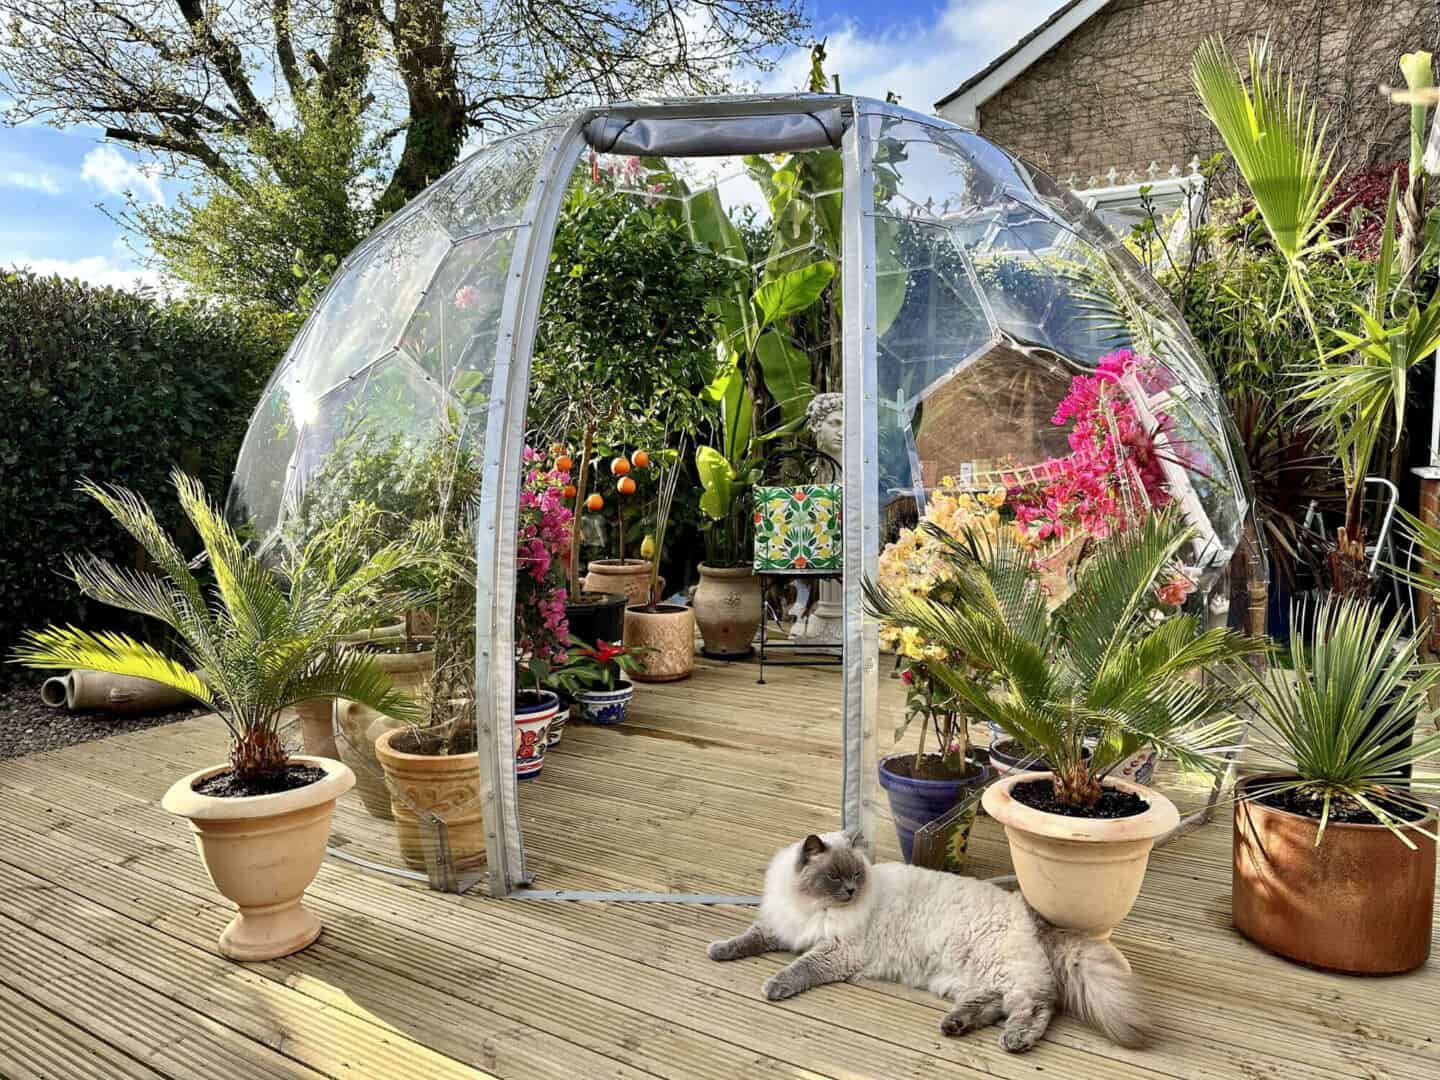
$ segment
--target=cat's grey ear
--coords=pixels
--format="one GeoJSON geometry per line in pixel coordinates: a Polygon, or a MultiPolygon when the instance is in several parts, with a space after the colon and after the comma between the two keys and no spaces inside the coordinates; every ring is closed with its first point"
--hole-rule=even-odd
{"type": "Polygon", "coordinates": [[[810,834],[802,841],[801,854],[802,864],[815,857],[827,850],[825,843],[818,835],[810,834]]]}
{"type": "Polygon", "coordinates": [[[856,828],[845,831],[845,836],[848,846],[853,849],[858,850],[864,846],[864,836],[860,829],[856,828]]]}

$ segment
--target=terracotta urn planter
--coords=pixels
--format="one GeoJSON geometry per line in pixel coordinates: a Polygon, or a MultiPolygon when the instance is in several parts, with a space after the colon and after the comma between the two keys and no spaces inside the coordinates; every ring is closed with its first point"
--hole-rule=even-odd
{"type": "Polygon", "coordinates": [[[762,585],[750,567],[718,568],[703,563],[699,565],[700,581],[694,596],[694,616],[703,638],[705,655],[722,659],[736,659],[748,656],[752,653],[751,643],[759,627],[762,613],[762,585]]]}
{"type": "MultiPolygon", "coordinates": [[[[588,565],[588,574],[582,585],[586,592],[624,595],[631,604],[647,603],[652,565],[648,559],[603,559],[591,561],[588,565]]],[[[659,595],[664,596],[664,578],[660,577],[658,584],[659,595]]]]}
{"type": "Polygon", "coordinates": [[[1148,809],[1135,816],[1110,819],[1072,817],[1040,811],[1015,800],[1011,790],[1019,783],[1052,778],[1048,771],[1007,775],[987,789],[981,803],[988,814],[1004,826],[1017,879],[1028,904],[1052,924],[1103,939],[1127,916],[1138,896],[1154,841],[1177,827],[1180,815],[1172,802],[1157,791],[1125,780],[1107,779],[1104,786],[1134,793],[1148,803],[1148,809]]]}
{"type": "Polygon", "coordinates": [[[335,698],[321,697],[298,702],[294,707],[301,729],[304,750],[307,754],[339,760],[340,753],[335,736],[335,698]]]}
{"type": "Polygon", "coordinates": [[[667,682],[686,678],[694,672],[695,613],[687,606],[658,604],[652,612],[637,604],[626,609],[623,644],[630,650],[646,650],[641,655],[645,670],[633,674],[632,678],[641,682],[667,682]]]}
{"type": "MultiPolygon", "coordinates": [[[[1318,820],[1243,797],[1257,783],[1277,777],[1249,777],[1238,784],[1234,806],[1232,916],[1236,929],[1261,947],[1307,965],[1341,972],[1369,975],[1395,974],[1419,968],[1430,957],[1436,868],[1436,840],[1413,829],[1405,831],[1415,850],[1411,850],[1387,826],[1329,821],[1317,847],[1318,820]]],[[[1434,811],[1417,826],[1433,834],[1437,825],[1434,811]]]]}
{"type": "Polygon", "coordinates": [[[335,801],[353,786],[355,777],[346,765],[328,758],[294,756],[291,763],[321,768],[325,778],[306,786],[273,794],[225,799],[195,792],[194,784],[229,769],[229,765],[215,765],[190,774],[173,785],[162,799],[163,809],[189,820],[202,861],[215,887],[240,910],[221,934],[218,947],[225,956],[242,961],[269,960],[287,955],[311,945],[321,931],[320,919],[301,905],[304,892],[315,877],[326,852],[335,801]]]}
{"type": "Polygon", "coordinates": [[[486,844],[482,815],[478,751],[451,755],[414,753],[406,744],[409,731],[393,729],[381,733],[373,747],[393,795],[390,815],[395,821],[398,845],[406,865],[421,872],[427,870],[426,850],[430,846],[429,830],[420,828],[419,813],[432,813],[445,822],[452,863],[456,870],[472,869],[486,862],[486,844]],[[399,739],[400,749],[393,745],[399,739]]]}
{"type": "Polygon", "coordinates": [[[64,675],[49,678],[42,684],[40,692],[43,703],[54,708],[63,707],[71,711],[97,709],[124,714],[141,714],[177,708],[194,702],[188,695],[148,679],[77,668],[64,675]]]}
{"type": "MultiPolygon", "coordinates": [[[[401,726],[398,722],[358,703],[343,698],[336,701],[336,723],[343,737],[338,743],[339,758],[353,769],[356,775],[356,791],[370,815],[386,820],[391,818],[391,797],[374,747],[381,734],[401,726]]],[[[432,639],[417,639],[412,651],[375,651],[374,660],[398,688],[417,696],[433,675],[435,662],[432,639]]],[[[370,643],[366,648],[385,648],[396,643],[388,642],[383,646],[370,643]]]]}

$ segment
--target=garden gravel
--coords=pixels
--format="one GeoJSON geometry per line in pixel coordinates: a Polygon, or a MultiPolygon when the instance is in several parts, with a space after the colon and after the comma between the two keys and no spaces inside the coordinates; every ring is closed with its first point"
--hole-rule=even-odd
{"type": "Polygon", "coordinates": [[[22,756],[180,721],[198,714],[202,710],[192,707],[145,715],[124,715],[98,710],[71,712],[63,708],[51,708],[41,701],[38,681],[23,681],[0,689],[0,759],[22,756]]]}

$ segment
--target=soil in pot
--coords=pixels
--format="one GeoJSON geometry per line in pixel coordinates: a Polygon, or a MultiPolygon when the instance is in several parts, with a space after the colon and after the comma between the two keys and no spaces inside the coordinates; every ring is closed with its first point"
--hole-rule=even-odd
{"type": "Polygon", "coordinates": [[[598,640],[610,643],[622,640],[624,631],[624,611],[629,601],[624,594],[597,593],[582,591],[579,596],[566,603],[565,610],[570,632],[592,647],[598,640]]]}
{"type": "MultiPolygon", "coordinates": [[[[1320,821],[1325,812],[1323,795],[1301,789],[1289,789],[1256,796],[1255,800],[1267,806],[1320,821]]],[[[1328,814],[1328,822],[1367,825],[1383,825],[1382,820],[1365,807],[1342,796],[1331,798],[1328,814]]],[[[1381,807],[1402,820],[1420,823],[1427,816],[1427,812],[1407,803],[1391,799],[1377,798],[1381,807]]]]}
{"type": "Polygon", "coordinates": [[[231,769],[202,779],[191,788],[199,794],[219,798],[238,798],[272,794],[298,789],[317,782],[325,777],[325,770],[316,767],[290,762],[282,774],[256,782],[240,780],[231,769]]]}
{"type": "Polygon", "coordinates": [[[973,783],[983,779],[987,770],[982,762],[973,756],[967,757],[964,770],[958,770],[946,764],[943,755],[932,753],[924,755],[917,770],[915,763],[915,755],[909,753],[887,758],[886,768],[889,773],[909,779],[973,783]]]}
{"type": "Polygon", "coordinates": [[[1053,781],[1046,779],[1016,784],[1011,790],[1016,801],[1039,811],[1069,817],[1096,819],[1115,819],[1135,816],[1144,813],[1150,804],[1133,792],[1104,788],[1098,802],[1092,807],[1079,806],[1063,800],[1056,794],[1053,781]]]}

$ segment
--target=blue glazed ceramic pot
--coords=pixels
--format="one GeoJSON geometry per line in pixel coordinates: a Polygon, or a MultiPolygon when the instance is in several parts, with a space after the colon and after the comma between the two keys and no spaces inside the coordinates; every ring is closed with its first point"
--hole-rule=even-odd
{"type": "Polygon", "coordinates": [[[614,690],[579,691],[575,694],[576,702],[580,709],[582,718],[594,724],[607,725],[621,724],[626,718],[629,704],[634,694],[633,684],[622,680],[614,690]]]}
{"type": "Polygon", "coordinates": [[[886,790],[899,841],[906,863],[912,862],[915,834],[921,827],[952,810],[970,788],[984,786],[990,771],[982,766],[979,774],[956,780],[915,779],[890,770],[891,763],[903,758],[913,760],[914,753],[902,752],[886,756],[879,762],[879,779],[882,787],[886,790]]]}
{"type": "Polygon", "coordinates": [[[560,708],[558,696],[549,690],[538,692],[525,692],[516,702],[514,723],[516,770],[517,779],[530,779],[540,775],[547,746],[547,735],[552,722],[560,708]]]}

